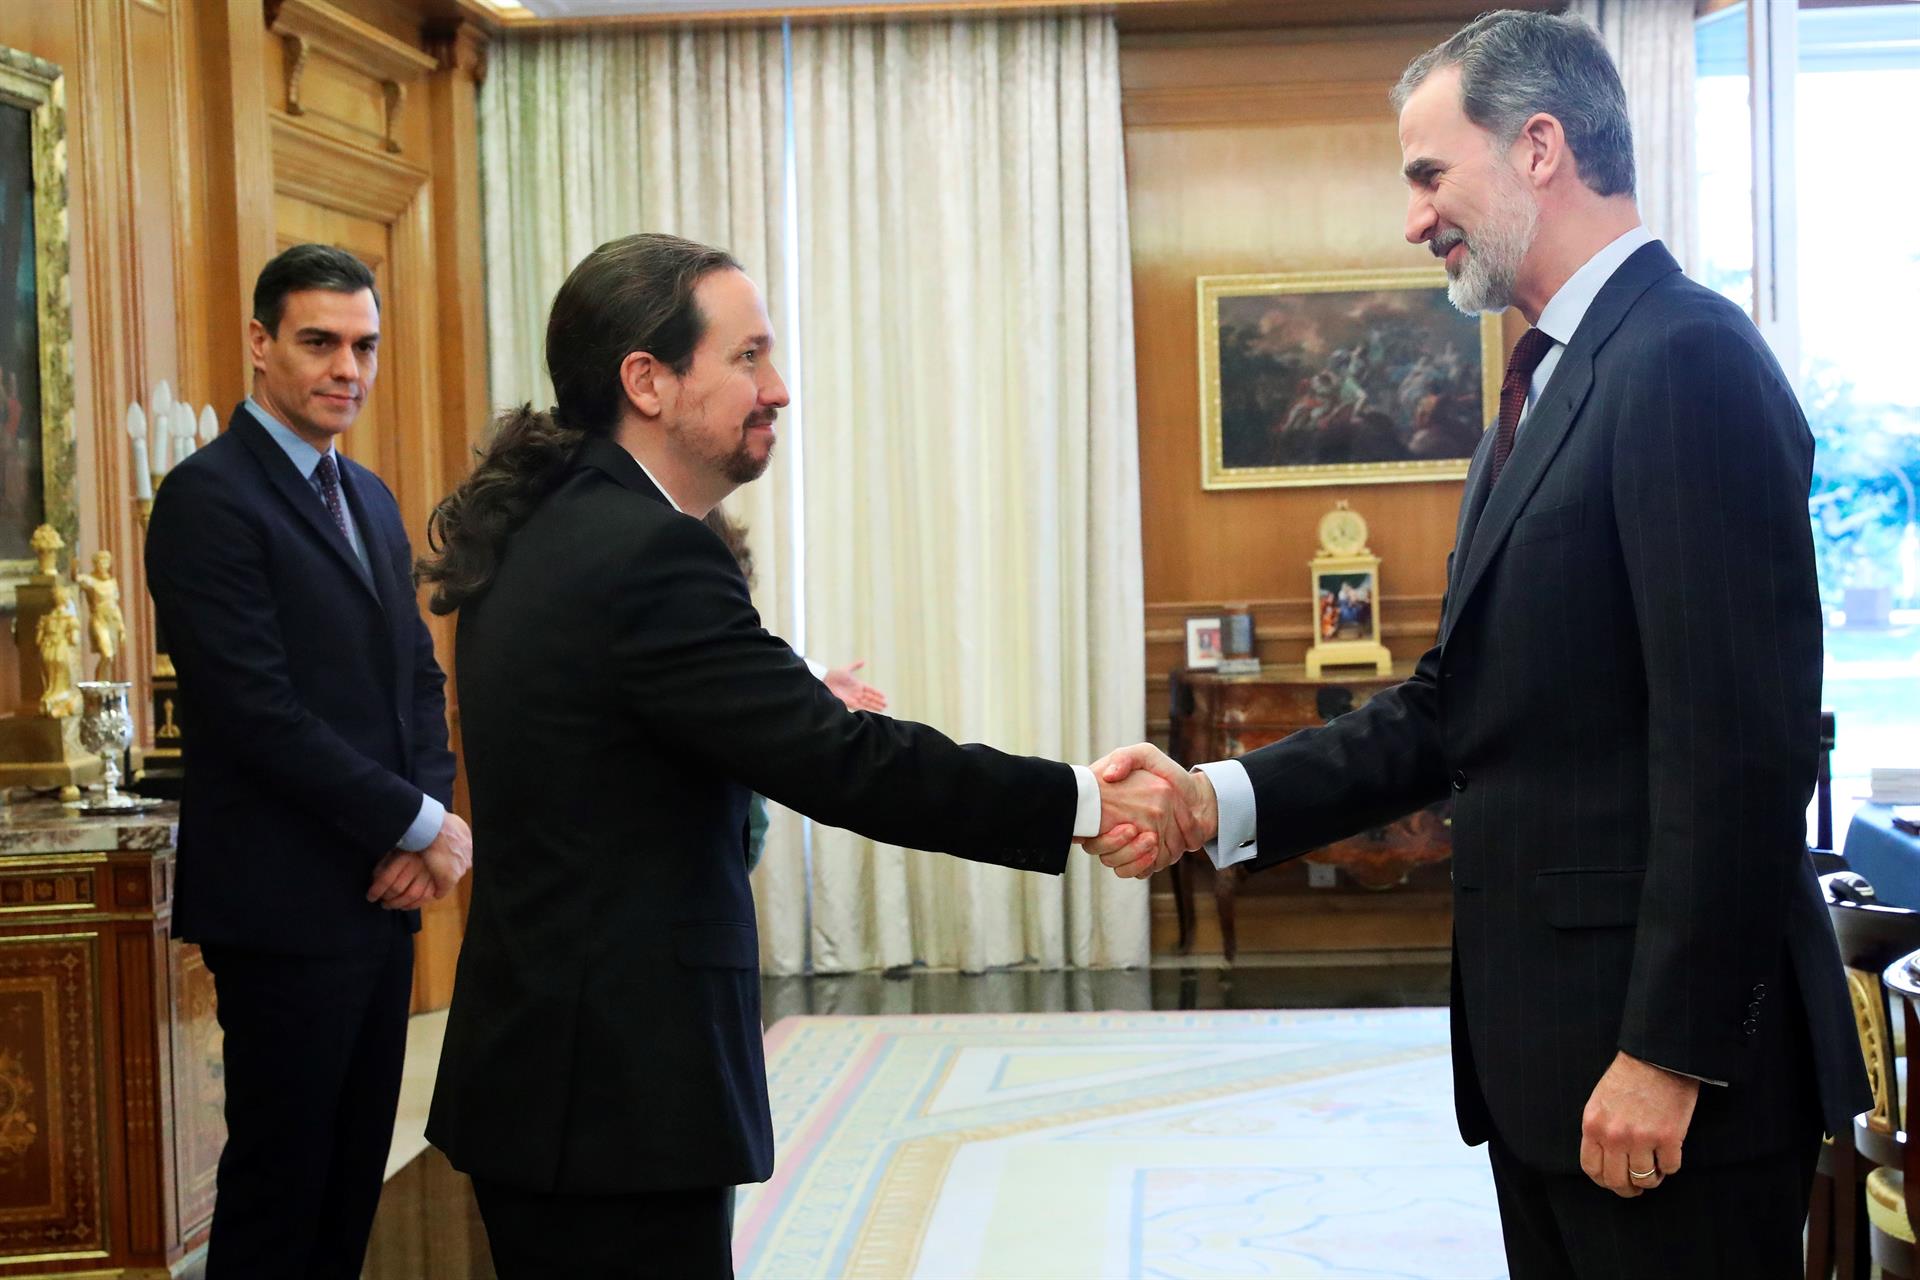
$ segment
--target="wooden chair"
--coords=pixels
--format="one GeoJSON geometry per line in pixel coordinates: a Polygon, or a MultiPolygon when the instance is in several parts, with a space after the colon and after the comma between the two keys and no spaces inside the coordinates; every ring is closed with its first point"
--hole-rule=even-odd
{"type": "Polygon", "coordinates": [[[1905,1148],[1904,1117],[1887,995],[1881,976],[1887,966],[1920,948],[1920,912],[1875,903],[1871,884],[1853,872],[1833,872],[1820,877],[1839,946],[1874,1105],[1855,1119],[1851,1142],[1837,1141],[1823,1145],[1809,1210],[1807,1280],[1820,1280],[1831,1272],[1841,1280],[1868,1280],[1865,1182],[1873,1171],[1883,1166],[1899,1169],[1905,1148]]]}
{"type": "MultiPolygon", "coordinates": [[[[1920,1187],[1920,1143],[1908,1143],[1902,1133],[1892,1158],[1866,1174],[1866,1208],[1870,1224],[1872,1260],[1889,1280],[1920,1280],[1916,1239],[1920,1239],[1920,1218],[1916,1217],[1916,1204],[1907,1197],[1907,1186],[1920,1187]]],[[[1920,998],[1920,949],[1888,964],[1882,972],[1883,991],[1898,1001],[1902,1009],[1905,1038],[1904,1059],[1909,1068],[1902,1083],[1904,1115],[1913,1115],[1920,1106],[1915,1090],[1920,1086],[1920,1076],[1911,1069],[1913,1055],[1920,1050],[1920,1014],[1915,1011],[1920,998]]]]}

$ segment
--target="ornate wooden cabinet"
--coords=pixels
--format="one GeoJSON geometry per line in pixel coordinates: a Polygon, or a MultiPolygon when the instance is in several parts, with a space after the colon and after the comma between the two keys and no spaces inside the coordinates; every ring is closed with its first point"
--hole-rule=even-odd
{"type": "MultiPolygon", "coordinates": [[[[1170,675],[1171,709],[1170,755],[1185,765],[1236,757],[1348,712],[1411,674],[1412,663],[1397,665],[1392,675],[1383,676],[1366,669],[1309,677],[1304,666],[1273,666],[1256,675],[1224,676],[1213,672],[1176,670],[1170,675]]],[[[1451,858],[1450,805],[1444,801],[1397,821],[1305,855],[1306,862],[1337,871],[1362,889],[1383,890],[1399,886],[1418,870],[1451,858]]],[[[1224,953],[1230,961],[1237,952],[1236,905],[1246,872],[1232,868],[1212,874],[1224,953]]],[[[1188,858],[1175,865],[1173,879],[1181,953],[1188,951],[1194,936],[1194,892],[1196,879],[1207,871],[1188,858]]]]}
{"type": "Polygon", "coordinates": [[[174,808],[128,819],[76,819],[54,803],[37,801],[0,808],[0,1276],[69,1274],[162,1277],[204,1241],[213,1206],[215,1168],[224,1139],[219,1032],[214,1018],[212,981],[195,948],[171,940],[174,808]]]}

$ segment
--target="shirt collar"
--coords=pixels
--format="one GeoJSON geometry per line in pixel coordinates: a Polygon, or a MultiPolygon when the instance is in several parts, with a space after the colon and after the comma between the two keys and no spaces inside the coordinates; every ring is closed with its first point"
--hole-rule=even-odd
{"type": "Polygon", "coordinates": [[[638,458],[629,452],[629,456],[633,456],[635,462],[653,485],[662,495],[676,513],[686,514],[671,493],[638,458]]]}
{"type": "Polygon", "coordinates": [[[1601,289],[1622,264],[1636,251],[1655,239],[1644,225],[1636,225],[1597,252],[1555,294],[1542,311],[1536,326],[1560,345],[1568,344],[1601,289]]]}
{"type": "Polygon", "coordinates": [[[245,406],[285,453],[304,479],[310,482],[322,457],[334,452],[330,441],[326,455],[315,448],[267,411],[249,395],[244,401],[245,406]]]}

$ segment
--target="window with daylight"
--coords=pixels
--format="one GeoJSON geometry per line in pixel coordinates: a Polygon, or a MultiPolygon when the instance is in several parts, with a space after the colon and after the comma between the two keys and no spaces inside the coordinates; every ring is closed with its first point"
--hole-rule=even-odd
{"type": "Polygon", "coordinates": [[[1697,27],[1697,141],[1702,279],[1758,317],[1796,384],[1817,444],[1810,512],[1828,625],[1824,705],[1836,715],[1835,783],[1836,837],[1875,767],[1920,766],[1920,340],[1920,168],[1911,163],[1911,127],[1920,108],[1920,3],[1801,7],[1791,31],[1772,33],[1798,45],[1790,77],[1775,75],[1773,93],[1756,107],[1751,87],[1767,82],[1766,69],[1750,67],[1748,6],[1738,3],[1701,19],[1697,27]],[[1755,163],[1780,177],[1755,202],[1755,163]],[[1779,303],[1770,325],[1765,317],[1769,300],[1779,303]],[[1766,296],[1755,309],[1756,278],[1766,296]]]}

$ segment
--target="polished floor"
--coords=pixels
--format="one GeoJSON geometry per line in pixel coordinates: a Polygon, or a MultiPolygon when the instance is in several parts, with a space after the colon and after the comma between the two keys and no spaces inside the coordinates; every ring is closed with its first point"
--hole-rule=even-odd
{"type": "MultiPolygon", "coordinates": [[[[863,1015],[1341,1008],[1383,1008],[1445,1005],[1449,993],[1446,953],[1398,952],[1344,957],[1336,964],[1318,958],[1282,963],[1243,962],[1232,969],[1174,963],[1134,971],[1005,971],[979,975],[909,972],[763,979],[763,1015],[769,1026],[783,1017],[810,1014],[863,1015]]],[[[435,1149],[427,1148],[388,1178],[364,1272],[366,1280],[491,1280],[494,1274],[469,1184],[435,1149]]]]}

